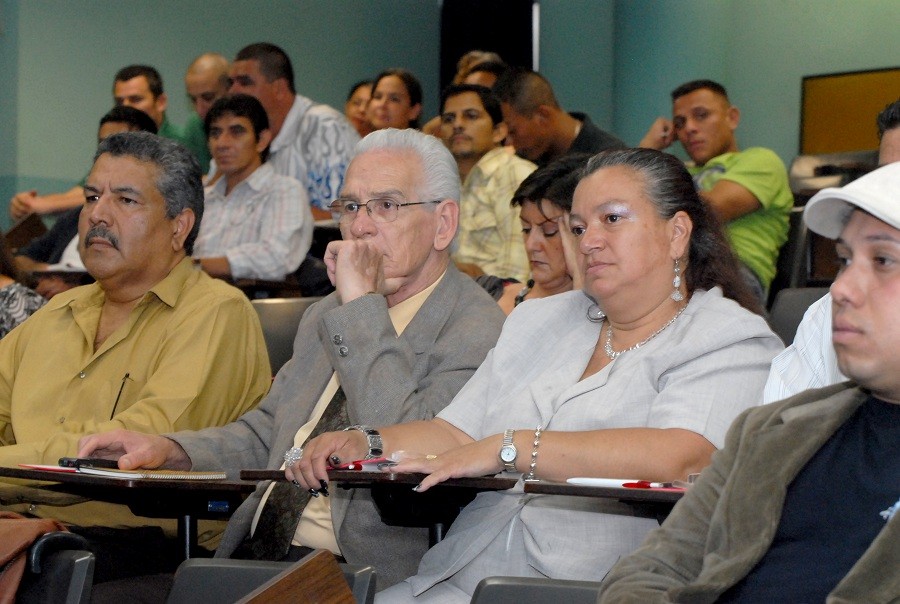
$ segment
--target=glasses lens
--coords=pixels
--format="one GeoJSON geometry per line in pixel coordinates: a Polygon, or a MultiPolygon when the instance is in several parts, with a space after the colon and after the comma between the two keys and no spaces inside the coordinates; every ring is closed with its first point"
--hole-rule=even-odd
{"type": "Polygon", "coordinates": [[[335,201],[330,206],[333,219],[337,221],[352,219],[357,213],[361,204],[353,201],[335,201]]]}
{"type": "Polygon", "coordinates": [[[370,211],[373,219],[379,222],[390,222],[397,219],[399,204],[389,199],[374,199],[369,201],[367,207],[370,211]]]}

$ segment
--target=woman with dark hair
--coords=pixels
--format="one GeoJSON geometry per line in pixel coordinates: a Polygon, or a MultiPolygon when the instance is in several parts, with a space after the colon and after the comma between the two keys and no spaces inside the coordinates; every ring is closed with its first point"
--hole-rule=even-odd
{"type": "Polygon", "coordinates": [[[344,113],[348,120],[361,137],[364,137],[374,130],[367,117],[367,108],[372,92],[372,81],[368,80],[363,80],[355,83],[350,89],[344,107],[344,113]]]}
{"type": "MultiPolygon", "coordinates": [[[[737,274],[736,262],[719,228],[698,196],[684,166],[673,157],[646,148],[603,152],[589,161],[576,188],[568,224],[576,240],[583,288],[521,305],[508,317],[497,345],[465,387],[437,417],[379,429],[384,454],[399,460],[393,471],[429,474],[414,490],[421,492],[449,478],[503,472],[554,481],[583,476],[655,481],[683,480],[706,466],[736,415],[760,402],[771,359],[783,346],[762,317],[744,307],[756,308],[737,274]]],[[[378,594],[376,602],[468,602],[479,580],[494,575],[600,580],[619,557],[635,549],[658,523],[655,518],[636,517],[634,509],[615,501],[548,495],[523,495],[521,481],[513,490],[481,493],[459,515],[446,537],[423,556],[416,575],[378,594]]],[[[323,435],[307,444],[301,459],[286,470],[304,488],[319,488],[331,462],[364,458],[370,452],[367,434],[354,430],[323,435]]]]}
{"type": "Polygon", "coordinates": [[[46,299],[21,283],[18,270],[13,261],[4,237],[0,234],[0,339],[4,336],[46,303],[46,299]]]}
{"type": "Polygon", "coordinates": [[[505,285],[499,295],[498,303],[507,315],[517,306],[526,300],[537,299],[573,290],[573,276],[577,274],[577,267],[573,258],[567,258],[566,243],[571,237],[566,231],[567,218],[571,208],[574,191],[578,181],[578,171],[582,169],[591,155],[585,154],[573,154],[558,159],[532,173],[521,183],[512,200],[512,205],[520,207],[520,219],[525,246],[532,275],[525,284],[511,283],[505,285]]]}
{"type": "Polygon", "coordinates": [[[389,128],[396,128],[401,129],[410,128],[419,129],[419,119],[422,109],[422,89],[418,80],[410,71],[400,68],[391,68],[380,73],[374,80],[372,91],[372,95],[367,108],[367,117],[374,130],[389,128]]]}

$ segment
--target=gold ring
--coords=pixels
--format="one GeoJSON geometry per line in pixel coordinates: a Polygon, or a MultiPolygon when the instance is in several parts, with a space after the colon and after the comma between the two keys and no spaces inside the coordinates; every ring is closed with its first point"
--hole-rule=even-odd
{"type": "Polygon", "coordinates": [[[425,459],[431,461],[429,460],[433,460],[437,459],[438,456],[434,454],[429,454],[427,455],[426,455],[425,459]]]}

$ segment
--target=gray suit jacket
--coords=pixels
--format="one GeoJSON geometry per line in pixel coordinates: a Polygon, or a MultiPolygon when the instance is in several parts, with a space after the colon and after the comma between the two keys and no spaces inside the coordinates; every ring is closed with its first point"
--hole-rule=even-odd
{"type": "MultiPolygon", "coordinates": [[[[377,426],[430,418],[447,405],[475,371],[498,338],[505,317],[491,297],[452,265],[403,333],[397,337],[387,312],[386,299],[369,294],[342,306],[335,293],[309,308],[299,326],[292,359],[280,370],[268,395],[257,408],[225,427],[168,435],[184,448],[197,470],[224,470],[235,478],[240,469],[282,467],[284,452],[292,446],[296,432],[307,420],[334,370],[348,399],[347,410],[351,423],[377,426]]],[[[331,489],[332,516],[339,546],[348,563],[375,564],[381,589],[412,575],[427,546],[427,529],[384,526],[367,491],[331,489]]],[[[249,532],[256,509],[268,483],[262,483],[231,518],[216,556],[228,557],[249,532]]]]}
{"type": "MultiPolygon", "coordinates": [[[[719,595],[743,578],[765,554],[774,538],[788,486],[816,452],[866,399],[867,394],[849,382],[823,389],[807,391],[784,401],[750,410],[738,418],[730,429],[725,448],[718,452],[697,483],[660,528],[652,533],[641,548],[615,565],[603,583],[599,602],[714,602],[719,595]]],[[[896,514],[828,597],[828,603],[849,602],[885,603],[900,601],[900,546],[900,514],[896,514]]]]}

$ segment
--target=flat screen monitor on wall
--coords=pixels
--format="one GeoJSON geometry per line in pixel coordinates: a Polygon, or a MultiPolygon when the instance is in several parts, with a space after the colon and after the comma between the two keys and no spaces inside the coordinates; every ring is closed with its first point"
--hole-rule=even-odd
{"type": "Polygon", "coordinates": [[[879,143],[875,121],[877,115],[888,104],[900,99],[900,67],[808,76],[802,79],[800,154],[823,154],[877,149],[879,143]]]}

